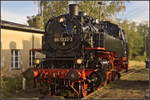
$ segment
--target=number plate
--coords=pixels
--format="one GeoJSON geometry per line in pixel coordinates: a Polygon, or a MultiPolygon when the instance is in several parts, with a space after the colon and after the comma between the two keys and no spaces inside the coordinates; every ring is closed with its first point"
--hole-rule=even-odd
{"type": "Polygon", "coordinates": [[[55,39],[54,37],[54,42],[72,42],[73,41],[72,37],[56,37],[55,39]]]}

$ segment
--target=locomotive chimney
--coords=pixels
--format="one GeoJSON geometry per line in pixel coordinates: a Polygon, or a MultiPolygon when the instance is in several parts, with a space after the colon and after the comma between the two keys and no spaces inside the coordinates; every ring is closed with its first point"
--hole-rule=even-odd
{"type": "Polygon", "coordinates": [[[78,15],[78,4],[69,4],[69,13],[72,15],[78,15]]]}

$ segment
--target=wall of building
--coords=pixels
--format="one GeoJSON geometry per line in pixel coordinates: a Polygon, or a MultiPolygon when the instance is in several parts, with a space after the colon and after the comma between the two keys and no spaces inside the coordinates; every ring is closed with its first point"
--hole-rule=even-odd
{"type": "Polygon", "coordinates": [[[35,48],[41,48],[42,44],[42,34],[38,33],[27,32],[23,31],[8,29],[1,29],[1,74],[5,76],[13,76],[20,75],[20,73],[24,71],[26,69],[30,67],[29,64],[29,53],[30,49],[35,48]],[[19,69],[12,69],[11,62],[12,57],[11,59],[12,54],[11,56],[11,51],[12,49],[16,49],[20,50],[20,57],[21,63],[20,63],[21,65],[19,69]]]}

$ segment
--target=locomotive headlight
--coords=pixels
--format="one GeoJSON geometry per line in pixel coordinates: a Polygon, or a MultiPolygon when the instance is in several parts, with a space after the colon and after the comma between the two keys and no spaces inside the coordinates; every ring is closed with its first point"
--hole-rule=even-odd
{"type": "Polygon", "coordinates": [[[41,60],[39,59],[35,59],[34,62],[36,64],[40,64],[41,60]]]}
{"type": "Polygon", "coordinates": [[[60,24],[61,23],[64,22],[65,18],[63,18],[63,17],[59,19],[60,24]]]}
{"type": "Polygon", "coordinates": [[[78,58],[76,61],[77,64],[82,64],[83,63],[83,59],[82,58],[78,58]]]}
{"type": "Polygon", "coordinates": [[[95,22],[97,25],[99,23],[99,19],[96,19],[95,22]]]}

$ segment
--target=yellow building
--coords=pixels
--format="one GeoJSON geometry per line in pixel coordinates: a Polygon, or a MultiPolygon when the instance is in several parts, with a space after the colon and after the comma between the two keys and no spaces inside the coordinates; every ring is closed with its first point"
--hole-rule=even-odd
{"type": "Polygon", "coordinates": [[[1,53],[1,63],[0,68],[1,66],[1,75],[4,76],[13,76],[20,75],[21,72],[28,68],[33,66],[33,62],[36,57],[37,59],[39,55],[38,55],[33,51],[30,49],[34,48],[41,48],[42,46],[42,36],[44,32],[45,31],[41,30],[29,27],[29,26],[19,24],[6,21],[1,21],[1,39],[0,43],[1,53]]]}

